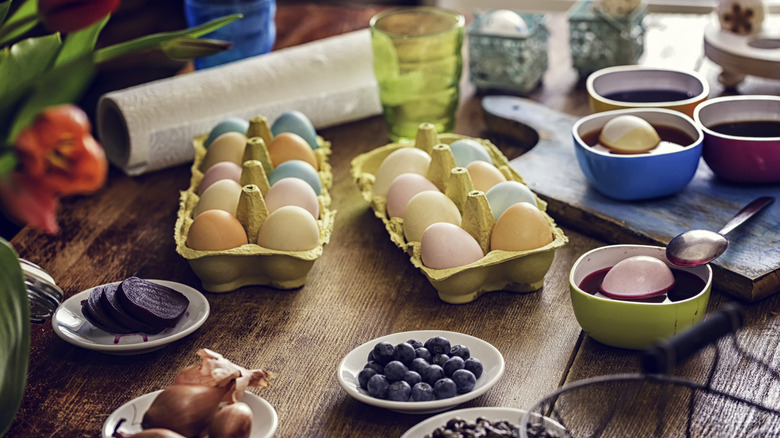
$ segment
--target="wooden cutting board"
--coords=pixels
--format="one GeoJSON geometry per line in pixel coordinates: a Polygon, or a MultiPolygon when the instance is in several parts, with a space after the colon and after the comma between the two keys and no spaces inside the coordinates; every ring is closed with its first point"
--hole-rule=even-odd
{"type": "Polygon", "coordinates": [[[527,152],[511,161],[531,189],[548,202],[548,212],[560,224],[612,244],[629,243],[665,245],[675,236],[688,229],[706,229],[717,231],[744,206],[759,196],[774,196],[777,200],[740,227],[728,234],[730,245],[723,255],[711,263],[714,273],[714,288],[750,302],[757,301],[780,291],[780,184],[760,185],[734,184],[717,179],[702,159],[692,182],[684,190],[672,196],[642,201],[617,201],[603,195],[591,187],[580,170],[574,151],[571,129],[577,118],[554,110],[527,99],[511,96],[485,96],[482,102],[487,126],[492,131],[535,145],[527,152]]]}

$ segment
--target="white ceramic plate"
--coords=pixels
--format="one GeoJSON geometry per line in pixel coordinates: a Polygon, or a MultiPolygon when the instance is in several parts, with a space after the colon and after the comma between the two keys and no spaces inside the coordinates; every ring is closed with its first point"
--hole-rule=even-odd
{"type": "MultiPolygon", "coordinates": [[[[479,407],[452,411],[439,414],[421,422],[411,428],[400,437],[403,438],[424,438],[430,435],[437,429],[446,425],[447,421],[453,418],[458,417],[468,421],[475,421],[481,417],[493,421],[506,420],[518,425],[526,411],[512,408],[490,407],[479,407]]],[[[558,423],[546,417],[544,419],[547,430],[558,432],[562,436],[567,436],[564,428],[558,423]]]]}
{"type": "Polygon", "coordinates": [[[422,414],[440,412],[451,408],[482,395],[492,387],[504,373],[505,363],[502,355],[494,346],[478,338],[468,335],[455,332],[428,330],[397,333],[381,337],[367,342],[351,351],[339,364],[337,376],[339,382],[349,395],[365,403],[402,413],[422,414]],[[371,396],[358,385],[358,374],[365,366],[369,353],[378,342],[386,341],[394,345],[413,339],[423,342],[435,336],[440,336],[448,339],[452,345],[462,344],[469,348],[471,356],[480,359],[483,365],[483,373],[477,381],[473,390],[468,393],[445,399],[420,402],[411,401],[407,402],[393,401],[375,398],[371,396]]]}
{"type": "Polygon", "coordinates": [[[156,350],[193,332],[203,324],[209,315],[210,307],[207,299],[202,293],[186,285],[166,280],[149,280],[176,290],[183,294],[189,299],[190,303],[184,314],[175,327],[166,329],[156,335],[136,334],[114,335],[95,327],[85,319],[81,311],[81,301],[87,299],[93,288],[80,292],[63,302],[55,312],[52,318],[52,325],[55,333],[67,342],[77,346],[110,354],[121,355],[141,354],[156,350]]]}
{"type": "MultiPolygon", "coordinates": [[[[102,438],[111,438],[120,420],[125,419],[117,430],[130,434],[142,431],[141,422],[144,414],[148,409],[155,398],[163,390],[159,390],[141,396],[126,403],[113,412],[104,423],[102,433],[102,438]]],[[[253,418],[250,438],[272,438],[278,426],[278,416],[272,405],[262,398],[250,392],[245,392],[240,400],[248,405],[253,413],[253,418]]]]}

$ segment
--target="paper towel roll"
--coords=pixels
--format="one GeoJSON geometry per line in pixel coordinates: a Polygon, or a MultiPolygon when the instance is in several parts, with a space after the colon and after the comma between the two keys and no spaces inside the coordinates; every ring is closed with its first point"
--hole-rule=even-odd
{"type": "Polygon", "coordinates": [[[297,110],[307,115],[317,129],[380,114],[382,110],[376,80],[373,73],[370,34],[368,28],[280,50],[217,67],[164,79],[108,93],[100,97],[97,110],[97,131],[109,161],[132,176],[181,164],[193,159],[192,139],[196,136],[208,132],[217,123],[227,117],[241,117],[247,119],[261,114],[271,122],[286,111],[297,110]]]}

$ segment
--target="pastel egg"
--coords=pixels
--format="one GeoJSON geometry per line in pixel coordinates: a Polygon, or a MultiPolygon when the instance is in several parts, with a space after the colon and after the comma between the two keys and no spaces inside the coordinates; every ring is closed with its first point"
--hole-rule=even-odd
{"type": "Polygon", "coordinates": [[[219,162],[225,161],[229,161],[241,166],[243,162],[243,157],[247,139],[245,135],[235,132],[228,132],[217,137],[212,143],[208,149],[201,165],[201,171],[206,172],[210,167],[219,162]]]}
{"type": "Polygon", "coordinates": [[[221,121],[214,126],[209,133],[209,134],[204,142],[204,147],[208,148],[216,138],[227,132],[237,132],[246,135],[249,127],[249,121],[236,117],[231,117],[221,121]]]}
{"type": "Polygon", "coordinates": [[[224,179],[230,179],[239,182],[242,172],[242,168],[235,163],[228,161],[224,161],[222,162],[216,163],[207,170],[200,182],[196,192],[200,197],[207,188],[217,181],[224,179]]]}
{"type": "Polygon", "coordinates": [[[509,10],[495,10],[489,14],[480,27],[481,32],[497,35],[520,36],[529,36],[529,30],[528,26],[524,19],[516,12],[509,10]]]}
{"type": "Polygon", "coordinates": [[[466,167],[471,163],[478,160],[492,163],[490,156],[485,147],[476,141],[471,139],[459,139],[450,144],[450,149],[454,158],[456,166],[461,167],[466,167]]]}
{"type": "Polygon", "coordinates": [[[491,234],[491,250],[524,251],[540,248],[552,242],[553,236],[549,224],[541,211],[531,204],[525,202],[521,202],[511,206],[505,210],[496,223],[491,234]]]}
{"type": "Polygon", "coordinates": [[[628,300],[634,300],[655,297],[666,293],[675,285],[675,278],[670,268],[662,260],[649,256],[633,256],[620,261],[608,271],[600,286],[600,292],[610,298],[628,300]]]}
{"type": "Polygon", "coordinates": [[[420,249],[422,262],[426,266],[433,269],[445,269],[463,266],[480,260],[484,255],[479,244],[473,236],[459,226],[448,223],[434,223],[425,230],[422,237],[420,249]]]}
{"type": "Polygon", "coordinates": [[[222,210],[210,210],[204,212],[196,217],[193,221],[189,229],[186,241],[186,246],[192,249],[208,251],[220,251],[235,248],[248,243],[246,232],[239,221],[232,215],[222,210]]]}
{"type": "Polygon", "coordinates": [[[403,218],[403,227],[404,235],[407,241],[420,241],[425,230],[431,225],[438,222],[445,222],[460,226],[461,222],[461,216],[457,207],[453,201],[443,193],[436,191],[424,191],[413,196],[407,205],[403,218]]]}
{"type": "Polygon", "coordinates": [[[471,178],[475,190],[481,191],[485,193],[499,183],[507,181],[506,177],[492,164],[481,160],[471,162],[466,168],[471,178]]]}
{"type": "Polygon", "coordinates": [[[389,217],[395,217],[402,218],[409,200],[415,195],[424,191],[441,191],[429,180],[421,175],[413,173],[404,173],[394,179],[388,190],[387,197],[387,213],[389,217]]]}
{"type": "Polygon", "coordinates": [[[316,248],[319,242],[319,229],[316,221],[309,212],[300,207],[291,205],[281,207],[270,214],[259,230],[257,244],[265,248],[283,251],[306,251],[316,248]]]}
{"type": "Polygon", "coordinates": [[[536,198],[532,191],[525,185],[517,181],[506,181],[497,184],[490,189],[485,194],[490,208],[496,222],[499,218],[508,207],[519,202],[525,202],[536,207],[536,198]]]}
{"type": "Polygon", "coordinates": [[[311,214],[315,219],[319,219],[319,203],[317,195],[312,187],[306,182],[299,178],[284,178],[273,185],[268,191],[265,196],[265,201],[269,214],[284,206],[289,205],[295,205],[303,208],[311,214]]]}
{"type": "Polygon", "coordinates": [[[270,186],[272,186],[282,179],[292,177],[302,179],[310,185],[318,196],[322,194],[322,185],[319,174],[315,168],[308,163],[300,160],[291,160],[282,163],[274,169],[268,177],[270,186]]]}
{"type": "Polygon", "coordinates": [[[653,126],[643,118],[633,115],[627,115],[623,114],[615,117],[606,122],[599,135],[599,143],[605,147],[617,153],[634,154],[646,152],[653,149],[659,144],[661,140],[657,132],[653,126]]]}
{"type": "Polygon", "coordinates": [[[267,146],[269,156],[274,167],[278,166],[284,162],[292,160],[300,160],[308,163],[317,170],[319,169],[319,164],[313,151],[307,142],[300,136],[296,134],[287,132],[288,133],[282,133],[275,137],[267,146]]]}
{"type": "Polygon", "coordinates": [[[319,148],[316,131],[313,125],[307,116],[298,111],[290,111],[280,115],[271,126],[271,132],[275,137],[284,132],[292,132],[302,137],[309,145],[313,149],[319,148]]]}
{"type": "Polygon", "coordinates": [[[405,147],[397,150],[389,154],[381,163],[375,175],[375,180],[373,188],[373,195],[378,196],[386,196],[390,186],[395,178],[404,173],[414,173],[422,175],[426,175],[432,158],[423,150],[412,147],[405,147]]]}
{"type": "Polygon", "coordinates": [[[193,217],[196,217],[206,211],[216,209],[225,211],[235,216],[237,207],[242,190],[242,188],[240,184],[230,179],[224,179],[214,183],[207,189],[203,193],[193,210],[193,217]]]}

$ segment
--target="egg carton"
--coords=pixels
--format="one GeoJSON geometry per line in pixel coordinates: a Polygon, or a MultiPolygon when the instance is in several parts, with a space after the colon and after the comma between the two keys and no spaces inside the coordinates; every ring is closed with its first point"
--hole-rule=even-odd
{"type": "Polygon", "coordinates": [[[193,221],[192,212],[200,199],[196,191],[204,175],[200,168],[207,150],[203,143],[209,135],[200,135],[193,140],[195,156],[191,169],[190,188],[181,192],[177,219],[174,232],[177,253],[186,259],[195,273],[201,280],[203,289],[210,292],[229,292],[248,285],[270,286],[279,289],[293,289],[303,286],[314,263],[321,255],[331,236],[336,212],[330,209],[331,203],[330,190],[333,180],[332,169],[328,161],[331,150],[329,142],[317,135],[318,148],[313,151],[320,168],[318,172],[322,186],[318,199],[320,214],[317,223],[319,230],[318,246],[308,251],[282,251],[265,248],[255,243],[261,226],[269,214],[263,198],[270,188],[268,177],[273,168],[266,146],[273,138],[267,119],[261,116],[251,118],[247,135],[248,140],[244,156],[241,180],[242,189],[236,215],[247,233],[249,243],[235,248],[219,251],[195,250],[186,246],[188,231],[193,221]]]}
{"type": "Polygon", "coordinates": [[[369,203],[376,217],[382,220],[392,242],[407,253],[412,264],[422,272],[438,292],[439,298],[446,302],[456,304],[467,303],[475,300],[484,293],[501,290],[524,293],[536,291],[542,288],[545,276],[552,264],[555,250],[568,242],[568,238],[546,212],[547,203],[535,195],[537,206],[548,222],[553,238],[552,242],[542,247],[525,251],[489,250],[491,234],[495,221],[484,192],[473,189],[473,184],[466,168],[457,167],[449,145],[459,139],[472,139],[483,145],[490,155],[493,163],[507,179],[525,184],[521,175],[515,170],[497,147],[487,140],[452,134],[437,134],[432,124],[422,124],[414,142],[391,143],[355,157],[351,164],[351,171],[364,199],[369,203]],[[432,156],[426,177],[454,202],[461,212],[462,220],[461,226],[477,240],[486,255],[476,262],[460,267],[445,269],[433,269],[425,266],[422,262],[419,242],[406,240],[403,229],[403,218],[388,217],[386,210],[386,196],[373,196],[373,189],[376,173],[385,158],[393,152],[406,147],[417,147],[432,156]]]}

